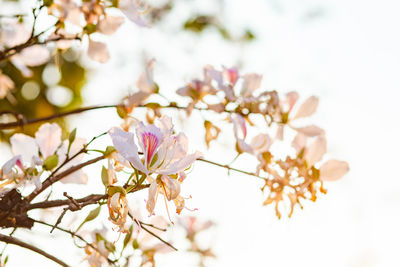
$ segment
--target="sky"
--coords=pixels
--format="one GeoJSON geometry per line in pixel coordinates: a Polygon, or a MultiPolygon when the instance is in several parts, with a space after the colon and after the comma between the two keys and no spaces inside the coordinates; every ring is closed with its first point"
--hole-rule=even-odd
{"type": "MultiPolygon", "coordinates": [[[[260,182],[250,177],[233,173],[228,177],[226,171],[197,163],[182,189],[193,197],[189,205],[197,208],[196,217],[214,219],[217,223],[215,234],[208,238],[213,245],[218,258],[209,262],[209,266],[333,266],[357,267],[400,266],[400,260],[397,256],[400,216],[398,210],[400,202],[400,179],[398,170],[399,128],[398,118],[400,107],[397,103],[400,96],[400,37],[397,33],[400,22],[398,14],[400,3],[394,0],[369,1],[353,0],[302,1],[290,0],[229,0],[222,11],[211,1],[195,1],[198,10],[214,8],[233,32],[248,27],[254,30],[258,40],[246,46],[224,42],[216,33],[210,32],[200,36],[172,31],[175,21],[186,13],[185,6],[175,11],[165,24],[147,30],[126,23],[109,41],[112,61],[103,65],[93,64],[90,82],[83,91],[86,104],[105,104],[118,101],[132,86],[142,70],[144,58],[137,57],[144,52],[147,58],[157,58],[155,78],[167,95],[191,79],[200,76],[202,67],[206,64],[221,66],[239,65],[244,72],[255,72],[264,74],[263,87],[284,93],[296,89],[304,99],[312,94],[319,97],[320,105],[313,121],[326,130],[328,141],[328,158],[338,158],[349,162],[351,170],[341,181],[325,184],[329,192],[315,203],[307,203],[303,210],[296,209],[292,218],[276,219],[272,207],[262,207],[263,195],[259,190],[260,182]],[[115,74],[119,79],[111,79],[115,74]]],[[[97,111],[70,118],[70,125],[78,128],[80,133],[89,138],[115,125],[117,117],[108,111],[97,111]]],[[[200,148],[201,144],[196,143],[196,117],[187,125],[181,125],[180,120],[185,117],[181,115],[173,122],[186,131],[192,148],[200,148]]],[[[172,254],[159,259],[160,266],[190,266],[191,259],[172,254]]],[[[39,256],[27,253],[34,265],[53,266],[39,256]]],[[[214,152],[205,155],[228,162],[232,157],[225,152],[214,152]]],[[[11,266],[19,266],[26,259],[13,257],[11,266]]],[[[53,249],[63,248],[64,244],[58,244],[53,249]]],[[[14,253],[26,253],[16,248],[14,253]]],[[[238,166],[247,166],[243,160],[238,166]]]]}

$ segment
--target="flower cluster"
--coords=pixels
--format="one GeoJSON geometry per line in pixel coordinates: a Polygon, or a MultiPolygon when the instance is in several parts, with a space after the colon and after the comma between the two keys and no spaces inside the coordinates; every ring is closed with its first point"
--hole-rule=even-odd
{"type": "MultiPolygon", "coordinates": [[[[78,153],[84,148],[85,140],[82,138],[72,138],[62,141],[61,137],[62,133],[61,128],[55,123],[46,123],[41,126],[36,133],[34,138],[27,135],[18,133],[13,135],[10,139],[12,151],[15,156],[4,164],[0,172],[3,183],[0,186],[3,194],[14,187],[21,186],[27,183],[34,183],[37,189],[41,189],[42,183],[40,178],[43,173],[57,168],[60,171],[66,170],[72,166],[78,164],[83,160],[84,154],[78,153]]],[[[80,169],[61,179],[61,183],[76,183],[81,184],[87,182],[87,175],[80,169]]]]}

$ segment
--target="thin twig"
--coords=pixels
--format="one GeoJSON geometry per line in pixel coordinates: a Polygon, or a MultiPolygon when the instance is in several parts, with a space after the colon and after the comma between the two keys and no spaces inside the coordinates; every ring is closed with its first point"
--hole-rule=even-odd
{"type": "Polygon", "coordinates": [[[56,229],[69,234],[72,236],[77,238],[84,242],[84,243],[92,248],[98,252],[99,252],[100,255],[107,259],[107,261],[111,264],[115,265],[115,261],[114,261],[110,259],[104,255],[94,246],[86,240],[81,236],[71,231],[45,222],[37,220],[34,220],[35,223],[37,223],[48,226],[49,227],[53,227],[56,229]]]}
{"type": "Polygon", "coordinates": [[[178,251],[178,249],[176,248],[171,244],[160,237],[156,234],[151,231],[144,226],[141,221],[137,221],[129,211],[128,213],[129,217],[138,224],[140,224],[139,226],[148,233],[159,240],[163,243],[171,248],[176,251],[178,251]]]}
{"type": "Polygon", "coordinates": [[[51,176],[44,181],[41,188],[38,190],[36,190],[26,197],[25,199],[29,202],[31,201],[38,195],[54,183],[58,181],[72,173],[86,166],[90,165],[99,161],[105,158],[105,156],[103,155],[93,159],[80,164],[74,166],[64,171],[57,175],[53,176],[51,176]]]}
{"type": "Polygon", "coordinates": [[[62,113],[59,113],[44,117],[31,119],[21,120],[15,122],[5,123],[0,123],[0,129],[8,129],[18,127],[22,127],[22,126],[41,122],[50,121],[58,118],[65,117],[70,115],[77,114],[87,111],[92,110],[110,108],[114,108],[118,106],[119,105],[104,105],[102,106],[92,106],[74,109],[74,110],[62,113]]]}
{"type": "Polygon", "coordinates": [[[65,267],[69,267],[69,265],[68,265],[59,259],[52,255],[51,255],[44,251],[30,244],[24,242],[16,238],[9,236],[1,234],[0,235],[0,241],[10,244],[16,245],[30,250],[42,255],[43,256],[59,264],[60,265],[65,267]]]}

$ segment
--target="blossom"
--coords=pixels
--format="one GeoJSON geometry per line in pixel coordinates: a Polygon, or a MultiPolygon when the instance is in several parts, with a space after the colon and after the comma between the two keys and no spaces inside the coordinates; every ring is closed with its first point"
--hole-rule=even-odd
{"type": "Polygon", "coordinates": [[[122,0],[120,1],[119,2],[119,9],[133,22],[140,26],[144,27],[148,27],[149,23],[145,21],[142,17],[148,10],[147,5],[143,4],[142,1],[138,0],[122,0]]]}
{"type": "Polygon", "coordinates": [[[13,89],[15,85],[14,83],[7,75],[3,74],[2,73],[0,69],[0,99],[2,99],[6,97],[9,92],[9,91],[13,89]]]}
{"type": "Polygon", "coordinates": [[[158,86],[154,80],[154,71],[155,59],[151,59],[146,65],[145,71],[140,75],[136,83],[136,85],[139,91],[127,97],[123,100],[123,104],[128,111],[129,112],[136,106],[144,104],[144,101],[148,98],[153,94],[158,92],[158,86]]]}
{"type": "MultiPolygon", "coordinates": [[[[57,155],[55,162],[55,166],[51,166],[54,168],[62,164],[65,160],[69,144],[67,140],[61,142],[61,128],[55,123],[46,123],[41,126],[35,134],[35,138],[24,134],[14,134],[10,139],[13,155],[21,155],[22,161],[25,163],[30,163],[30,167],[41,166],[52,156],[57,155]]],[[[62,179],[61,182],[66,183],[70,182],[77,183],[86,183],[87,177],[82,170],[78,170],[62,179]]],[[[76,138],[70,147],[69,156],[72,156],[80,150],[85,142],[83,138],[76,138]]],[[[71,160],[60,169],[60,171],[65,170],[74,165],[79,163],[83,159],[83,155],[80,155],[71,160]]]]}
{"type": "Polygon", "coordinates": [[[109,133],[115,148],[123,157],[131,163],[133,167],[144,174],[150,183],[149,194],[149,198],[147,204],[147,208],[152,215],[154,208],[159,193],[163,193],[167,200],[172,200],[177,198],[180,192],[180,182],[178,178],[182,176],[182,174],[197,158],[201,157],[201,153],[197,152],[188,155],[188,140],[184,134],[173,135],[173,126],[170,118],[166,116],[161,117],[163,118],[155,120],[155,124],[145,125],[141,122],[136,126],[136,135],[139,146],[141,150],[142,157],[139,156],[139,150],[135,142],[135,134],[130,132],[126,132],[117,127],[110,129],[109,133]],[[157,178],[150,177],[151,174],[158,174],[157,178]]]}
{"type": "Polygon", "coordinates": [[[100,240],[90,244],[94,247],[88,246],[90,245],[85,246],[85,252],[87,255],[86,259],[90,265],[90,267],[102,267],[108,257],[109,253],[110,253],[106,247],[105,245],[105,241],[104,240],[100,240]],[[92,248],[95,247],[96,249],[92,248]]]}

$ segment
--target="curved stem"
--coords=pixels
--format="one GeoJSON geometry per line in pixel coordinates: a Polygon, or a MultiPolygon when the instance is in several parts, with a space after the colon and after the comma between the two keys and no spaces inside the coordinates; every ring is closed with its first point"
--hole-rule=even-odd
{"type": "Polygon", "coordinates": [[[42,255],[43,256],[57,263],[62,266],[67,267],[69,267],[70,266],[59,259],[52,255],[51,255],[44,251],[30,244],[24,242],[16,238],[9,236],[1,234],[0,235],[0,241],[3,242],[10,244],[16,245],[30,250],[42,255]]]}

